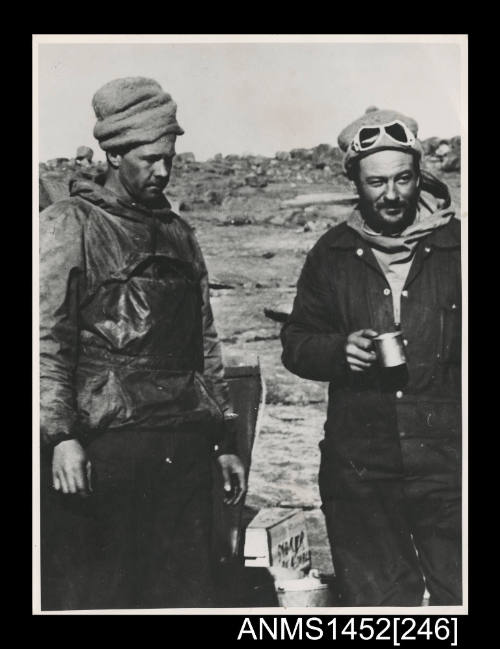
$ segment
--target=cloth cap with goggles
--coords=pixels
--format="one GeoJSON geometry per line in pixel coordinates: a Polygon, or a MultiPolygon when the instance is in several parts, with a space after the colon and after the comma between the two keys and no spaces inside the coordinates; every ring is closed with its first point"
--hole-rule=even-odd
{"type": "Polygon", "coordinates": [[[339,147],[344,153],[344,167],[348,175],[354,161],[380,150],[393,149],[407,151],[415,155],[419,160],[422,156],[423,152],[421,144],[417,138],[418,125],[415,120],[393,110],[382,110],[371,108],[363,116],[351,124],[342,131],[338,138],[339,147]]]}

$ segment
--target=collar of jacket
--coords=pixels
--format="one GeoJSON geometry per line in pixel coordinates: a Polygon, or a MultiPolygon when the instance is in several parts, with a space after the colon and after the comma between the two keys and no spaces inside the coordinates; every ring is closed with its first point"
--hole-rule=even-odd
{"type": "Polygon", "coordinates": [[[175,216],[167,199],[164,197],[162,204],[159,208],[151,209],[134,202],[129,202],[121,198],[113,192],[103,186],[104,178],[102,175],[94,181],[81,178],[74,178],[70,183],[70,195],[73,197],[79,197],[108,212],[129,219],[143,221],[149,218],[154,217],[167,222],[171,221],[175,216]]]}
{"type": "MultiPolygon", "coordinates": [[[[423,239],[426,245],[437,248],[460,248],[460,223],[458,219],[454,218],[448,224],[431,232],[428,236],[423,239]]],[[[338,226],[333,228],[328,234],[329,238],[329,247],[346,250],[369,247],[366,241],[356,232],[344,222],[338,226]]]]}

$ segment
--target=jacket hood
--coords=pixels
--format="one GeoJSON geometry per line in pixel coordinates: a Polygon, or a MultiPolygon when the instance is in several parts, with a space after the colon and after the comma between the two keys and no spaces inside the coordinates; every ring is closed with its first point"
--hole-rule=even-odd
{"type": "Polygon", "coordinates": [[[81,198],[106,211],[122,217],[142,220],[146,217],[154,216],[163,220],[171,220],[174,216],[169,201],[163,196],[160,205],[152,209],[138,203],[125,200],[104,186],[104,176],[98,176],[95,181],[83,178],[73,178],[70,182],[70,196],[81,198]]]}
{"type": "MultiPolygon", "coordinates": [[[[347,225],[354,230],[375,249],[391,253],[403,253],[403,257],[412,255],[419,240],[427,236],[432,232],[448,224],[455,215],[456,209],[452,206],[448,186],[428,172],[422,172],[422,187],[418,200],[415,220],[407,228],[397,235],[393,236],[386,236],[371,230],[365,222],[358,206],[353,212],[347,221],[347,225]]],[[[395,263],[400,263],[402,259],[398,257],[395,263]]]]}

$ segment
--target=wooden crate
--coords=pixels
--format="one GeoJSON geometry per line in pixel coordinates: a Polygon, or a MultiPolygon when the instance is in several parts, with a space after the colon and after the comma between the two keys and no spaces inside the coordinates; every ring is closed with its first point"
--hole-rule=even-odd
{"type": "Polygon", "coordinates": [[[301,509],[263,508],[250,523],[246,529],[244,550],[245,566],[250,567],[270,567],[295,571],[305,571],[311,567],[311,556],[304,513],[301,509]]]}

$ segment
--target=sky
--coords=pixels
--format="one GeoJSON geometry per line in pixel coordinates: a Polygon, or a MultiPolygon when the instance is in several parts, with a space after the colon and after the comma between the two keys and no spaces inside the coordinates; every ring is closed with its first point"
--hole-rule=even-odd
{"type": "Polygon", "coordinates": [[[38,153],[41,161],[56,157],[74,157],[77,146],[84,144],[94,148],[96,161],[105,158],[92,134],[95,118],[91,106],[92,96],[99,87],[114,78],[128,76],[154,77],[178,104],[177,118],[186,133],[177,142],[177,152],[192,151],[200,161],[219,153],[274,155],[278,151],[301,147],[309,148],[322,143],[334,144],[342,128],[365,112],[367,107],[392,108],[415,118],[419,124],[419,138],[435,136],[448,138],[461,132],[460,46],[455,43],[250,43],[145,43],[136,44],[38,43],[38,66],[34,68],[39,92],[35,96],[35,116],[38,120],[38,153]]]}

